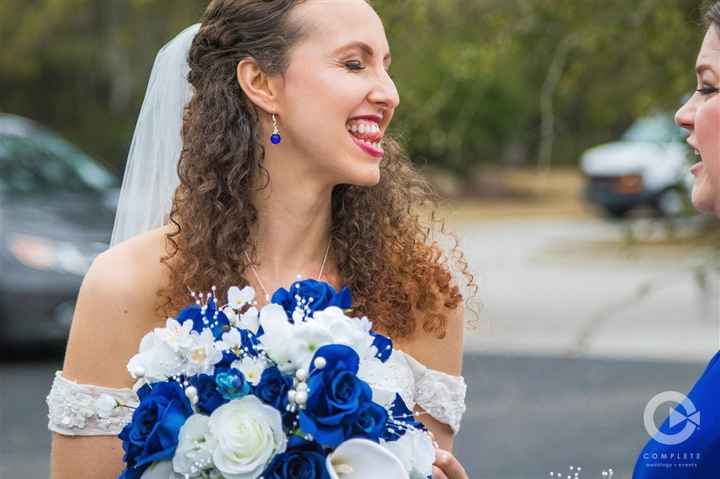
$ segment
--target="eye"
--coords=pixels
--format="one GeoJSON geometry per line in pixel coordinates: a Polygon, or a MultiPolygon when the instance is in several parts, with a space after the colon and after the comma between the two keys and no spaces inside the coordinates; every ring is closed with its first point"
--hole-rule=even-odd
{"type": "Polygon", "coordinates": [[[365,68],[360,61],[351,61],[345,63],[345,67],[352,71],[359,71],[364,69],[365,68]]]}
{"type": "Polygon", "coordinates": [[[705,85],[703,87],[695,91],[703,95],[708,95],[716,93],[720,90],[717,88],[711,86],[705,85]]]}

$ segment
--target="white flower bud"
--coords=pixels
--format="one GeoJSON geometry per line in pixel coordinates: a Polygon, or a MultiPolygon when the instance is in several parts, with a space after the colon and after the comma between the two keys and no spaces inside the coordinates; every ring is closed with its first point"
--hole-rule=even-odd
{"type": "Polygon", "coordinates": [[[117,405],[117,401],[111,396],[107,394],[103,393],[95,399],[94,404],[98,412],[98,416],[105,418],[110,416],[113,410],[117,405]]]}
{"type": "Polygon", "coordinates": [[[194,402],[197,398],[198,393],[196,388],[193,385],[189,386],[185,389],[185,393],[189,400],[194,403],[194,402]]]}

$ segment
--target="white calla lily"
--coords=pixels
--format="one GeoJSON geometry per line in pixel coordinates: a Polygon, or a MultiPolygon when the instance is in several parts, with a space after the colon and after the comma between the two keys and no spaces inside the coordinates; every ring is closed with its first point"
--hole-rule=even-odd
{"type": "Polygon", "coordinates": [[[388,450],[375,442],[365,439],[350,439],[341,444],[326,458],[326,466],[331,479],[363,479],[379,477],[386,479],[409,479],[408,473],[400,460],[388,450]]]}
{"type": "Polygon", "coordinates": [[[398,441],[383,441],[382,446],[398,458],[408,472],[411,479],[423,479],[432,475],[432,465],[435,460],[435,450],[431,438],[425,431],[417,429],[409,429],[405,433],[398,441]]]}

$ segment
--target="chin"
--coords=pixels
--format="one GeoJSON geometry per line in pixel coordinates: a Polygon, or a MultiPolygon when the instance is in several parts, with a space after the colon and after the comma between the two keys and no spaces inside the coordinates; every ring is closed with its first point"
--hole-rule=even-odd
{"type": "Polygon", "coordinates": [[[700,212],[720,217],[720,200],[714,191],[708,191],[708,188],[704,188],[708,185],[700,185],[693,188],[692,195],[692,203],[695,209],[700,212]]]}
{"type": "Polygon", "coordinates": [[[349,173],[347,177],[347,183],[357,186],[368,187],[376,186],[380,181],[380,170],[379,166],[370,166],[372,167],[363,166],[363,167],[349,173]]]}
{"type": "Polygon", "coordinates": [[[377,176],[363,178],[356,181],[352,181],[351,183],[357,186],[366,187],[371,187],[375,186],[379,183],[380,179],[379,175],[375,175],[377,176]]]}

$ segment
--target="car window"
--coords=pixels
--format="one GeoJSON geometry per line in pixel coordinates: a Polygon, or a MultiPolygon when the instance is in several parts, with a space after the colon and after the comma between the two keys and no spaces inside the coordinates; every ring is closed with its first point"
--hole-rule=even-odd
{"type": "Polygon", "coordinates": [[[40,133],[31,137],[4,134],[0,134],[0,191],[18,194],[34,194],[55,191],[102,191],[116,185],[116,178],[86,155],[62,140],[49,134],[40,133]]]}
{"type": "Polygon", "coordinates": [[[667,114],[660,114],[653,116],[640,118],[633,123],[623,135],[622,139],[626,141],[651,142],[658,142],[662,143],[678,141],[682,141],[686,135],[685,131],[676,125],[672,117],[667,114]]]}

